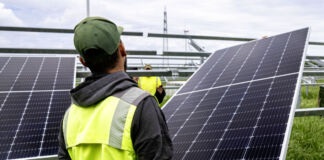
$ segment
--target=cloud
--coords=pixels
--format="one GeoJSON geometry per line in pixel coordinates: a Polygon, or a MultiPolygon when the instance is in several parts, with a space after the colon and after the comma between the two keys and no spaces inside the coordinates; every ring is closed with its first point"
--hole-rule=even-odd
{"type": "Polygon", "coordinates": [[[11,9],[6,8],[4,4],[2,3],[0,3],[0,25],[3,26],[24,26],[24,24],[14,13],[11,9]]]}
{"type": "MultiPolygon", "coordinates": [[[[124,27],[126,31],[156,32],[161,33],[163,28],[163,14],[164,6],[167,6],[168,16],[168,29],[170,33],[182,34],[185,29],[189,29],[190,34],[240,37],[259,38],[265,35],[273,35],[297,29],[308,26],[312,27],[311,41],[324,41],[324,31],[323,33],[324,23],[322,16],[324,13],[324,1],[317,0],[305,1],[307,0],[291,1],[274,0],[270,1],[250,0],[219,0],[215,1],[205,0],[198,1],[194,0],[157,0],[153,1],[145,0],[122,0],[118,1],[106,0],[90,0],[90,10],[92,16],[102,16],[112,20],[118,24],[124,27]]],[[[73,28],[80,20],[86,16],[86,0],[57,0],[53,1],[33,0],[28,0],[28,4],[23,0],[2,0],[26,25],[31,26],[58,28],[73,28]]],[[[157,38],[131,37],[123,37],[126,47],[130,49],[147,50],[162,50],[162,39],[157,38]]],[[[232,42],[201,40],[196,40],[200,45],[205,47],[209,51],[213,51],[220,48],[230,46],[239,42],[232,42]]],[[[53,36],[47,36],[50,45],[57,47],[73,48],[73,43],[61,41],[68,40],[72,38],[60,38],[58,34],[57,37],[53,36]]],[[[170,50],[184,50],[184,40],[178,39],[169,39],[169,46],[170,50]]],[[[312,47],[321,52],[323,48],[312,47]]],[[[35,43],[44,45],[43,41],[35,43]]]]}

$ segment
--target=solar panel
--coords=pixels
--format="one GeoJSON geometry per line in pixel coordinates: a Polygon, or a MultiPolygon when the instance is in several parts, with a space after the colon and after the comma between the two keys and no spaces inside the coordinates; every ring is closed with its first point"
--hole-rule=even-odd
{"type": "Polygon", "coordinates": [[[254,41],[217,51],[211,55],[208,59],[189,79],[163,108],[173,142],[174,148],[174,159],[284,159],[287,148],[298,95],[305,56],[304,52],[308,36],[308,28],[298,30],[259,40],[254,41]]]}
{"type": "Polygon", "coordinates": [[[60,123],[65,111],[71,103],[69,94],[69,90],[73,87],[75,74],[75,57],[17,57],[0,57],[0,143],[0,159],[11,159],[33,157],[37,157],[57,154],[58,150],[58,142],[57,138],[59,130],[60,123]]]}

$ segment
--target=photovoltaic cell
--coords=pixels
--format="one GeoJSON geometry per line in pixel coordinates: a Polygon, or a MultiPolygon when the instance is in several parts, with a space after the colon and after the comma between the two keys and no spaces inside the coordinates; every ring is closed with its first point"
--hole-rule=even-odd
{"type": "Polygon", "coordinates": [[[224,49],[215,52],[209,58],[188,81],[172,98],[163,108],[174,145],[174,159],[283,159],[287,148],[292,121],[294,108],[293,104],[296,100],[300,83],[300,76],[303,65],[304,49],[308,35],[308,28],[307,28],[271,37],[224,49]]]}
{"type": "Polygon", "coordinates": [[[57,139],[60,123],[65,111],[71,103],[69,91],[73,86],[75,71],[75,57],[0,57],[0,126],[0,159],[10,159],[45,156],[57,154],[58,148],[58,143],[57,139]]]}

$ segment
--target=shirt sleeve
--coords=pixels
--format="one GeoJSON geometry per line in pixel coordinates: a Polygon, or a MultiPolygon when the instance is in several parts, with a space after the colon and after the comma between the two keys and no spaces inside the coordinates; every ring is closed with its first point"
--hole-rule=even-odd
{"type": "Polygon", "coordinates": [[[162,85],[161,81],[159,77],[157,77],[157,88],[161,86],[162,85]]]}
{"type": "Polygon", "coordinates": [[[58,159],[61,160],[71,160],[71,159],[67,150],[66,148],[63,132],[63,119],[60,126],[60,129],[58,137],[59,144],[58,155],[58,159]]]}
{"type": "Polygon", "coordinates": [[[131,136],[135,152],[141,160],[158,160],[171,159],[173,154],[172,142],[169,135],[168,130],[167,124],[166,124],[164,115],[162,111],[159,107],[155,99],[151,96],[146,98],[138,105],[133,118],[131,133],[131,136]]]}
{"type": "Polygon", "coordinates": [[[138,82],[137,83],[139,88],[142,88],[141,84],[142,78],[143,77],[139,77],[138,80],[138,82]]]}

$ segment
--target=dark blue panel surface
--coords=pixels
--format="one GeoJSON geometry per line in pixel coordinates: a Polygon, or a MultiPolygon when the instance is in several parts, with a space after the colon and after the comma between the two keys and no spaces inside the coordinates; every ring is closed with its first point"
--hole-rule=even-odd
{"type": "Polygon", "coordinates": [[[255,73],[259,70],[261,66],[259,65],[261,64],[265,61],[267,53],[268,54],[269,54],[269,50],[268,50],[271,46],[273,39],[273,37],[269,38],[268,38],[257,41],[257,43],[250,56],[247,60],[245,64],[240,71],[237,76],[234,82],[235,83],[241,82],[248,81],[252,80],[255,73]],[[264,54],[259,54],[262,53],[264,54]]]}
{"type": "Polygon", "coordinates": [[[307,36],[308,30],[300,30],[291,34],[291,36],[286,49],[285,53],[282,58],[280,66],[279,65],[278,75],[290,73],[299,71],[299,67],[301,62],[303,53],[305,49],[303,45],[301,44],[304,44],[307,36]]]}
{"type": "Polygon", "coordinates": [[[181,89],[178,93],[184,93],[196,90],[206,89],[212,87],[222,86],[240,82],[249,81],[253,79],[258,79],[300,71],[299,70],[301,61],[307,35],[309,29],[303,29],[264,39],[247,43],[244,45],[240,45],[217,51],[213,54],[211,56],[208,60],[192,77],[181,89]],[[234,82],[231,81],[236,76],[234,82]]]}
{"type": "MultiPolygon", "coordinates": [[[[224,54],[225,54],[213,68],[198,85],[195,90],[205,89],[208,88],[212,87],[224,72],[230,65],[233,60],[233,57],[237,55],[241,48],[241,45],[233,47],[229,48],[228,48],[224,54]]],[[[205,73],[207,72],[203,71],[201,71],[205,73]]]]}
{"type": "Polygon", "coordinates": [[[202,91],[204,92],[199,92],[190,94],[186,99],[186,101],[181,101],[184,103],[180,103],[179,106],[178,110],[174,110],[172,114],[171,115],[166,117],[166,119],[168,122],[169,131],[172,133],[176,134],[178,130],[178,127],[184,127],[184,129],[187,129],[187,126],[183,126],[186,119],[197,107],[201,101],[201,100],[205,95],[206,92],[202,91]]]}
{"type": "Polygon", "coordinates": [[[6,66],[6,65],[10,60],[10,58],[8,57],[0,57],[0,74],[2,71],[6,66]]]}
{"type": "MultiPolygon", "coordinates": [[[[182,108],[178,110],[179,113],[172,117],[168,122],[169,128],[172,135],[175,151],[175,159],[186,156],[188,160],[199,155],[213,155],[215,159],[230,158],[230,159],[253,158],[262,158],[263,152],[252,154],[257,149],[262,148],[267,148],[268,144],[272,145],[271,149],[280,151],[286,129],[286,125],[289,115],[295,87],[295,84],[298,74],[245,83],[222,88],[212,89],[206,95],[204,90],[205,98],[197,97],[188,98],[186,101],[195,99],[198,101],[203,100],[193,114],[189,116],[190,112],[181,112],[182,108]]],[[[280,152],[274,152],[271,158],[279,158],[280,152]]],[[[194,94],[198,95],[199,91],[194,94]]]]}
{"type": "Polygon", "coordinates": [[[35,57],[32,58],[28,57],[26,63],[22,69],[21,73],[18,75],[17,76],[17,80],[14,85],[12,89],[12,90],[17,91],[28,90],[32,90],[32,88],[34,85],[39,70],[41,66],[42,62],[45,58],[35,57]]]}
{"type": "Polygon", "coordinates": [[[64,89],[71,89],[71,86],[73,86],[74,77],[75,57],[66,57],[62,58],[58,57],[0,57],[0,91],[11,91],[9,90],[18,91],[41,90],[51,90],[55,89],[59,90],[64,89]]]}
{"type": "MultiPolygon", "coordinates": [[[[215,66],[219,63],[221,63],[220,61],[226,54],[227,50],[225,49],[226,50],[221,50],[217,51],[210,56],[208,60],[203,64],[201,68],[200,67],[201,72],[196,72],[192,77],[182,88],[179,92],[180,93],[188,92],[189,91],[196,90],[199,84],[199,83],[203,83],[201,81],[205,79],[209,71],[212,71],[215,66]]],[[[209,84],[210,86],[213,84],[209,84]]]]}
{"type": "Polygon", "coordinates": [[[8,151],[9,151],[19,123],[20,122],[20,118],[22,115],[28,99],[29,95],[29,93],[13,93],[9,94],[1,94],[0,98],[2,102],[0,107],[0,145],[0,159],[6,159],[8,155],[8,151]]]}
{"type": "MultiPolygon", "coordinates": [[[[26,110],[18,132],[16,138],[12,147],[12,151],[9,158],[16,158],[36,156],[39,154],[39,149],[41,145],[42,136],[43,132],[43,128],[45,127],[45,122],[47,114],[48,107],[50,102],[51,92],[35,92],[31,94],[31,98],[28,105],[26,106],[22,104],[16,107],[22,109],[26,107],[26,110]]],[[[18,127],[13,130],[16,131],[18,127]]],[[[31,93],[27,93],[28,95],[31,93]]]]}
{"type": "Polygon", "coordinates": [[[53,84],[54,86],[55,79],[59,65],[59,63],[60,59],[55,57],[47,57],[44,62],[44,64],[39,74],[39,79],[38,79],[35,87],[34,90],[53,90],[54,88],[53,84]]]}
{"type": "Polygon", "coordinates": [[[217,52],[224,53],[209,59],[182,88],[166,105],[162,110],[165,114],[174,146],[174,159],[279,159],[284,139],[286,135],[285,133],[292,128],[287,128],[288,121],[292,108],[293,98],[295,94],[297,81],[301,64],[308,31],[308,28],[299,30],[225,49],[217,52]]]}
{"type": "Polygon", "coordinates": [[[61,59],[56,82],[55,89],[59,90],[62,89],[70,89],[73,85],[74,79],[69,78],[72,76],[73,78],[74,74],[75,59],[74,57],[72,58],[63,58],[61,59]]]}
{"type": "Polygon", "coordinates": [[[62,92],[56,91],[58,92],[54,92],[53,97],[52,105],[49,111],[50,113],[47,120],[47,124],[45,132],[44,141],[43,146],[42,144],[41,156],[46,155],[53,155],[57,154],[58,150],[58,143],[57,138],[59,130],[59,126],[61,122],[65,112],[67,109],[71,104],[69,91],[62,92]]]}
{"type": "Polygon", "coordinates": [[[71,102],[69,93],[69,89],[73,87],[75,61],[75,57],[0,57],[0,65],[3,65],[0,69],[0,127],[0,159],[10,159],[53,155],[57,154],[58,148],[57,136],[60,124],[65,111],[70,106],[71,102]]]}
{"type": "Polygon", "coordinates": [[[246,64],[246,60],[249,59],[250,56],[255,47],[256,43],[254,42],[250,42],[252,43],[247,43],[246,45],[242,45],[237,52],[228,63],[228,64],[226,67],[215,81],[216,82],[213,86],[213,87],[226,85],[231,84],[233,80],[241,70],[242,66],[243,66],[246,64]]]}
{"type": "Polygon", "coordinates": [[[282,55],[285,53],[285,48],[289,38],[290,34],[284,34],[274,37],[272,37],[273,39],[270,47],[267,54],[264,59],[261,65],[261,66],[257,72],[255,79],[257,79],[269,77],[274,76],[281,59],[282,55]]]}
{"type": "MultiPolygon", "coordinates": [[[[7,65],[3,67],[3,68],[0,73],[0,91],[7,91],[11,90],[13,86],[16,81],[17,76],[18,76],[22,69],[22,67],[26,61],[28,59],[25,57],[11,57],[7,65]]],[[[5,58],[3,59],[8,59],[5,57],[0,57],[0,59],[5,58]]]]}
{"type": "MultiPolygon", "coordinates": [[[[16,105],[15,110],[23,110],[26,108],[24,116],[20,116],[15,122],[12,122],[16,125],[10,129],[6,128],[8,130],[12,130],[10,136],[16,135],[16,137],[13,141],[12,137],[9,146],[12,144],[12,146],[9,158],[33,157],[38,156],[49,155],[53,155],[57,153],[58,149],[58,143],[57,138],[60,124],[65,111],[71,103],[69,95],[69,91],[56,91],[54,92],[35,92],[31,93],[31,98],[27,105],[23,101],[20,105],[16,105]],[[21,121],[20,127],[18,125],[19,121],[21,121]],[[22,120],[19,119],[22,117],[22,120]]],[[[29,96],[30,93],[25,93],[24,92],[25,96],[29,96]]],[[[7,148],[7,150],[11,147],[7,148]]],[[[23,98],[27,99],[26,97],[23,98]]]]}

